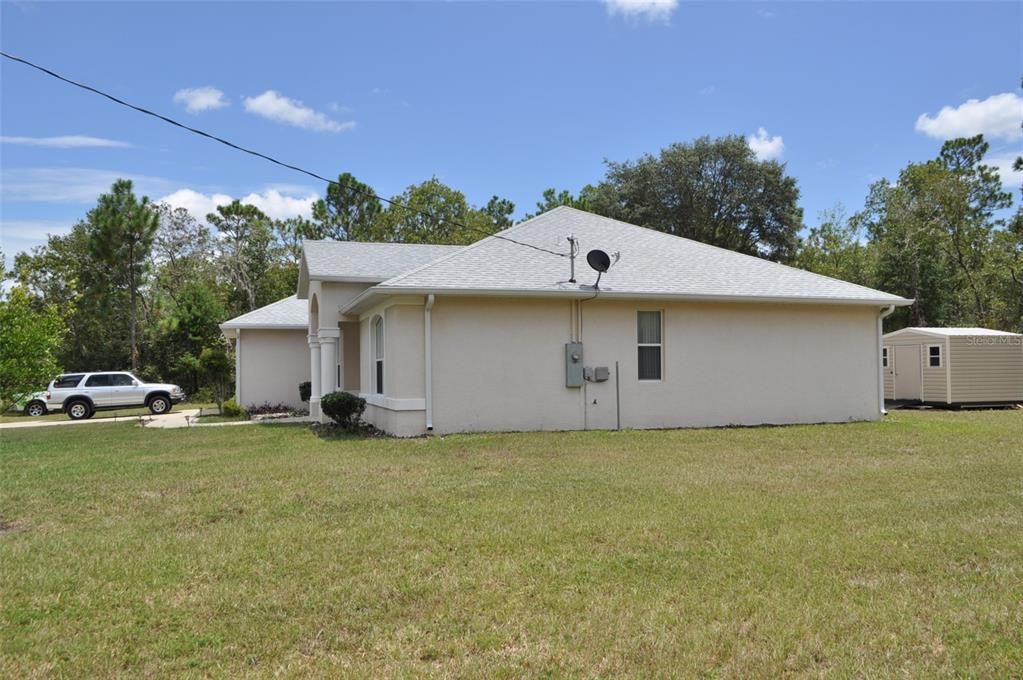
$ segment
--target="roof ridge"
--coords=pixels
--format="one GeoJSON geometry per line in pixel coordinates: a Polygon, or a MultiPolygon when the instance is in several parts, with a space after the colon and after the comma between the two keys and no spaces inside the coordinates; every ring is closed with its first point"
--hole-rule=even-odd
{"type": "Polygon", "coordinates": [[[427,244],[411,243],[389,242],[363,241],[345,241],[333,239],[303,239],[300,243],[314,243],[319,244],[324,243],[344,245],[350,244],[383,246],[394,246],[413,247],[411,246],[426,247],[457,248],[464,248],[465,246],[454,244],[427,244]]]}

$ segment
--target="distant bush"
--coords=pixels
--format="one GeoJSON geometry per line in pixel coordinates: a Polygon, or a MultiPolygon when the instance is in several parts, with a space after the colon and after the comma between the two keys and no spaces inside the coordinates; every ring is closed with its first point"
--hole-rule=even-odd
{"type": "Polygon", "coordinates": [[[211,403],[215,402],[213,392],[210,387],[200,387],[194,394],[188,395],[190,401],[194,403],[211,403]]]}
{"type": "Polygon", "coordinates": [[[242,416],[244,412],[243,410],[234,399],[229,399],[224,401],[221,407],[221,415],[228,417],[237,417],[242,416]]]}
{"type": "Polygon", "coordinates": [[[303,402],[308,402],[311,397],[311,382],[306,381],[299,383],[299,390],[300,400],[303,402]]]}
{"type": "Polygon", "coordinates": [[[347,430],[357,430],[361,423],[361,417],[367,404],[364,399],[343,391],[334,391],[322,397],[320,403],[322,412],[330,418],[339,426],[347,430]]]}

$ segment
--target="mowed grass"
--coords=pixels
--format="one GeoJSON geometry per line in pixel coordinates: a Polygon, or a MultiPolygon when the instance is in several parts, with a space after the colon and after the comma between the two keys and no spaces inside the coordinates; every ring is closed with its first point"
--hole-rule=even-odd
{"type": "Polygon", "coordinates": [[[0,431],[0,677],[219,676],[485,676],[489,677],[650,676],[772,677],[781,676],[1018,676],[1023,668],[1023,411],[960,413],[895,412],[881,423],[746,429],[481,435],[412,440],[323,440],[305,427],[279,425],[158,431],[120,424],[0,431]]]}

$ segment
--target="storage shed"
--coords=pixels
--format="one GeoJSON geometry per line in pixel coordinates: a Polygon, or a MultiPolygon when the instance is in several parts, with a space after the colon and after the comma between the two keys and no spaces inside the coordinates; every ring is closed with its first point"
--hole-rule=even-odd
{"type": "Polygon", "coordinates": [[[884,335],[882,353],[885,399],[938,404],[974,405],[1023,402],[1023,335],[982,328],[932,328],[910,327],[884,335]]]}

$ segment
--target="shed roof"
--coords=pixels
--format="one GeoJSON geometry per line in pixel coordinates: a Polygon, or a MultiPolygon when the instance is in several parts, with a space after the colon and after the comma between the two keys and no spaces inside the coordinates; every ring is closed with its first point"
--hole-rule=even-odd
{"type": "Polygon", "coordinates": [[[378,283],[465,248],[462,246],[316,240],[303,241],[298,290],[299,297],[304,298],[308,296],[308,283],[309,279],[340,282],[378,283]]]}
{"type": "Polygon", "coordinates": [[[237,329],[304,329],[308,328],[309,319],[308,314],[308,301],[300,299],[293,295],[229,320],[219,326],[227,335],[232,336],[237,329]]]}
{"type": "Polygon", "coordinates": [[[356,312],[381,295],[408,293],[435,293],[488,295],[556,295],[585,298],[594,295],[596,274],[586,264],[585,253],[593,248],[620,254],[621,258],[600,280],[600,293],[603,297],[719,300],[726,301],[805,302],[904,306],[912,300],[687,239],[566,207],[559,207],[406,273],[395,276],[366,291],[343,311],[356,312]],[[526,249],[508,239],[567,254],[566,236],[575,235],[582,250],[576,261],[576,283],[569,282],[570,262],[566,256],[526,249]]]}
{"type": "Polygon", "coordinates": [[[977,327],[908,327],[887,334],[883,337],[891,337],[910,332],[934,336],[946,337],[953,336],[1016,336],[1020,334],[1003,331],[977,327]]]}

